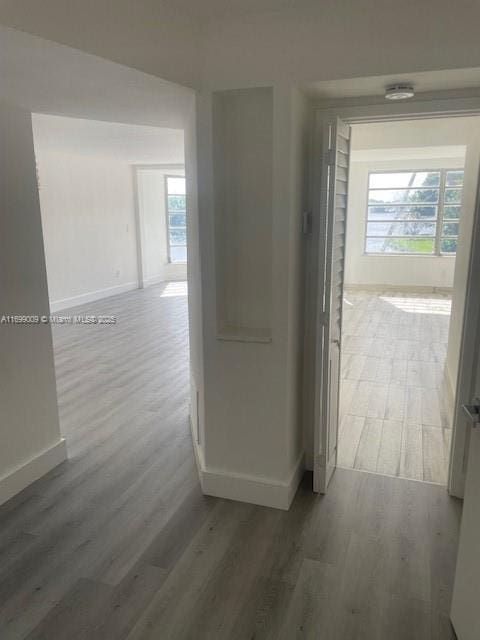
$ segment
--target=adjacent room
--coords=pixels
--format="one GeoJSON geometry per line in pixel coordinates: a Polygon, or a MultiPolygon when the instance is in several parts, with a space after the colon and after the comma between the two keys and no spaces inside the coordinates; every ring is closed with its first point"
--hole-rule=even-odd
{"type": "Polygon", "coordinates": [[[34,114],[32,118],[51,311],[56,311],[162,282],[186,280],[186,236],[184,150],[183,131],[106,122],[34,114]]]}
{"type": "MultiPolygon", "coordinates": [[[[474,185],[464,185],[465,158],[474,138],[473,131],[480,126],[478,118],[473,117],[352,125],[343,316],[338,462],[340,466],[388,475],[443,484],[447,483],[455,389],[458,365],[465,274],[462,267],[455,277],[458,239],[463,227],[470,230],[471,224],[462,208],[463,190],[474,185]]],[[[462,247],[461,265],[468,264],[468,252],[462,247]]]]}
{"type": "MultiPolygon", "coordinates": [[[[132,483],[141,476],[133,456],[126,457],[124,466],[119,466],[115,447],[134,439],[140,456],[163,441],[165,430],[159,398],[172,393],[169,375],[183,381],[172,394],[186,415],[188,410],[188,334],[186,268],[186,206],[183,131],[37,114],[32,115],[33,128],[54,348],[61,434],[66,437],[70,460],[88,457],[101,441],[106,458],[102,460],[102,468],[108,483],[130,471],[132,483]],[[105,416],[104,409],[110,406],[116,409],[105,416]]],[[[107,485],[99,479],[95,491],[101,493],[107,485]]],[[[184,424],[175,423],[178,431],[189,433],[184,424]]]]}

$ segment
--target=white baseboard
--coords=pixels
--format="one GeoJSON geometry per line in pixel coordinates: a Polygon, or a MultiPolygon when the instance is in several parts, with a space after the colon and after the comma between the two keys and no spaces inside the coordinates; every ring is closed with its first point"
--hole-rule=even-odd
{"type": "Polygon", "coordinates": [[[418,293],[428,293],[451,294],[453,290],[453,287],[438,287],[434,286],[412,285],[375,284],[349,284],[345,283],[344,288],[347,291],[361,291],[384,292],[418,293]]]}
{"type": "Polygon", "coordinates": [[[21,465],[11,471],[0,479],[0,505],[4,503],[25,488],[62,462],[67,459],[66,441],[63,437],[60,441],[21,465]]]}
{"type": "Polygon", "coordinates": [[[162,283],[175,282],[182,282],[187,280],[186,273],[184,277],[182,274],[173,274],[169,275],[163,274],[158,275],[147,278],[143,281],[143,288],[153,285],[162,283]]]}
{"type": "Polygon", "coordinates": [[[146,287],[164,282],[165,282],[165,277],[162,273],[158,275],[149,277],[149,278],[144,279],[143,283],[143,287],[146,287]]]}
{"type": "Polygon", "coordinates": [[[136,280],[111,287],[93,291],[71,297],[50,302],[50,311],[55,312],[61,310],[66,309],[102,299],[130,291],[138,288],[138,284],[136,280]]]}
{"type": "Polygon", "coordinates": [[[288,480],[284,482],[256,476],[232,473],[224,470],[215,470],[206,468],[203,462],[203,454],[194,439],[194,449],[203,493],[207,495],[249,503],[288,511],[304,472],[304,453],[300,456],[288,480]]]}

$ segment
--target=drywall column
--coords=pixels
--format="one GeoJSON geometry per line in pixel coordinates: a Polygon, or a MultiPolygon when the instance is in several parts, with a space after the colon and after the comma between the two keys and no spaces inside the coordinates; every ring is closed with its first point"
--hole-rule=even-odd
{"type": "Polygon", "coordinates": [[[200,452],[202,486],[205,493],[281,508],[288,508],[303,468],[298,406],[299,338],[295,328],[301,305],[291,314],[288,306],[298,300],[301,278],[299,204],[302,180],[292,173],[292,148],[300,145],[297,128],[304,111],[295,109],[291,90],[269,87],[219,92],[201,97],[199,104],[199,167],[203,302],[205,377],[205,428],[203,440],[197,448],[200,452]]]}
{"type": "MultiPolygon", "coordinates": [[[[4,320],[0,326],[0,347],[1,359],[0,380],[0,503],[5,501],[66,458],[65,444],[61,437],[59,427],[51,329],[49,323],[27,324],[10,324],[4,320]]],[[[31,117],[27,112],[0,106],[0,190],[1,204],[0,227],[0,317],[16,315],[27,316],[49,316],[49,305],[40,212],[36,176],[31,117]]]]}

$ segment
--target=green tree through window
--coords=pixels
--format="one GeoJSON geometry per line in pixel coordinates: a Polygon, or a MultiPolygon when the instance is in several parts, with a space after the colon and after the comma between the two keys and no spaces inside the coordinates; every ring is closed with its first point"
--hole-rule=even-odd
{"type": "Polygon", "coordinates": [[[374,172],[369,175],[368,202],[365,249],[367,253],[406,254],[455,254],[457,244],[463,181],[463,170],[444,170],[431,171],[374,172]]]}

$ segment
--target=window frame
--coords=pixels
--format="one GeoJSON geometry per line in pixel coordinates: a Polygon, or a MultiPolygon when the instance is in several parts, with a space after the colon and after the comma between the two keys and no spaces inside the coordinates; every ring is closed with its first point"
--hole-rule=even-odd
{"type": "MultiPolygon", "coordinates": [[[[464,167],[443,167],[439,168],[386,170],[368,171],[366,195],[366,211],[364,233],[364,246],[363,255],[367,257],[395,257],[410,256],[430,258],[440,257],[445,258],[456,258],[456,252],[441,252],[441,246],[442,240],[449,237],[442,234],[444,224],[449,222],[460,225],[461,217],[453,219],[445,219],[444,212],[446,206],[463,206],[464,181],[460,187],[462,191],[460,202],[445,205],[445,188],[459,188],[446,186],[446,177],[449,172],[464,172],[464,167]],[[400,174],[400,173],[440,173],[440,179],[438,187],[425,187],[425,190],[432,189],[439,190],[439,197],[437,203],[422,203],[426,206],[437,206],[437,215],[435,220],[427,220],[423,222],[431,222],[436,224],[434,236],[391,236],[392,238],[409,239],[433,239],[434,245],[434,251],[430,253],[406,252],[367,252],[367,239],[374,237],[367,235],[369,219],[369,207],[374,205],[369,205],[369,194],[371,190],[386,190],[407,189],[399,187],[370,188],[370,175],[400,174]]],[[[395,221],[379,220],[378,222],[397,222],[395,221]]],[[[458,234],[450,237],[458,240],[458,234]]],[[[408,222],[415,222],[415,220],[408,220],[408,222]]]]}
{"type": "MultiPolygon", "coordinates": [[[[187,264],[188,258],[188,253],[187,256],[187,260],[181,261],[173,261],[171,255],[171,247],[184,247],[187,251],[187,219],[186,221],[187,209],[186,205],[184,211],[176,211],[175,213],[185,213],[185,227],[170,227],[170,220],[169,195],[184,195],[182,194],[170,194],[168,188],[168,179],[170,178],[176,179],[181,178],[185,180],[185,188],[186,186],[186,178],[185,174],[169,174],[164,174],[165,207],[166,231],[167,255],[167,260],[169,264],[174,264],[183,265],[187,264]],[[170,239],[170,230],[176,228],[185,229],[186,240],[184,244],[171,244],[170,239]]],[[[185,200],[186,198],[186,187],[185,189],[185,200]]]]}

